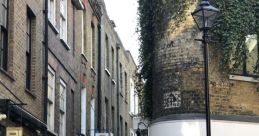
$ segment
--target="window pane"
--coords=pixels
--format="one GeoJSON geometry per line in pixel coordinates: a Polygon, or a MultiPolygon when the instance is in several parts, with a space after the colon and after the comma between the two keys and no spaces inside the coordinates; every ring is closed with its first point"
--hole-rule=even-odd
{"type": "Polygon", "coordinates": [[[248,74],[255,74],[256,70],[257,71],[256,67],[258,59],[258,48],[257,35],[248,35],[246,38],[246,43],[248,51],[247,58],[247,60],[246,65],[248,74]]]}
{"type": "Polygon", "coordinates": [[[62,83],[61,82],[60,89],[60,95],[59,93],[60,97],[60,109],[64,112],[65,112],[66,104],[66,86],[62,83]]]}
{"type": "Polygon", "coordinates": [[[0,66],[5,70],[7,70],[7,60],[8,46],[7,31],[2,28],[0,32],[1,37],[0,38],[1,38],[0,42],[1,40],[0,47],[0,66]]]}
{"type": "Polygon", "coordinates": [[[0,127],[0,136],[5,136],[5,128],[1,126],[0,127]]]}
{"type": "Polygon", "coordinates": [[[7,4],[3,4],[3,2],[0,7],[1,12],[0,13],[1,17],[0,15],[1,20],[0,18],[1,22],[1,25],[6,28],[7,26],[6,27],[7,21],[7,4]]]}

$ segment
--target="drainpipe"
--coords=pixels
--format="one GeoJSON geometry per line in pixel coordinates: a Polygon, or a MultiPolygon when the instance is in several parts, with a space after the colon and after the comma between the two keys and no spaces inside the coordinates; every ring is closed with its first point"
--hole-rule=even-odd
{"type": "Polygon", "coordinates": [[[120,104],[120,100],[119,97],[120,99],[119,88],[119,82],[120,84],[119,79],[119,73],[120,75],[119,70],[119,54],[120,46],[121,45],[117,44],[116,49],[116,59],[117,57],[116,62],[116,67],[117,79],[116,83],[117,81],[117,90],[116,88],[117,92],[117,136],[120,136],[120,125],[119,127],[120,121],[120,114],[119,110],[120,112],[119,106],[120,106],[119,102],[120,104]]]}
{"type": "MultiPolygon", "coordinates": [[[[44,116],[43,114],[44,118],[44,121],[47,125],[47,114],[48,110],[47,112],[48,92],[48,0],[45,0],[45,7],[44,11],[45,17],[45,23],[44,30],[45,28],[44,41],[45,48],[44,52],[45,50],[44,56],[45,54],[44,63],[44,74],[43,78],[44,82],[44,89],[43,87],[44,93],[44,116]]],[[[45,130],[44,134],[45,136],[47,135],[47,131],[45,130]]]]}
{"type": "Polygon", "coordinates": [[[102,111],[102,94],[101,85],[102,81],[101,83],[102,79],[101,72],[102,68],[101,65],[102,67],[101,56],[102,56],[101,53],[101,27],[99,23],[98,28],[98,79],[97,81],[98,93],[97,97],[98,101],[97,103],[98,107],[97,125],[97,128],[98,132],[101,132],[101,124],[102,122],[101,123],[102,111]]]}

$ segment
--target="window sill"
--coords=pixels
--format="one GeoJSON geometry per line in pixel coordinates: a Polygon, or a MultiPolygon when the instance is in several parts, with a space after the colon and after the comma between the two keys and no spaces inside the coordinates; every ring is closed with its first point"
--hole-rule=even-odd
{"type": "Polygon", "coordinates": [[[55,34],[59,34],[59,31],[58,30],[53,23],[49,20],[48,19],[48,23],[49,25],[55,33],[55,34]]]}
{"type": "Polygon", "coordinates": [[[112,79],[112,82],[115,86],[116,82],[115,79],[112,79]]]}
{"type": "Polygon", "coordinates": [[[28,95],[29,95],[34,99],[36,99],[37,98],[35,94],[35,93],[30,90],[26,88],[25,91],[28,95]]]}
{"type": "Polygon", "coordinates": [[[87,62],[88,62],[88,60],[85,54],[83,53],[81,53],[82,58],[87,62]]]}
{"type": "Polygon", "coordinates": [[[0,69],[1,73],[2,73],[12,81],[15,81],[14,77],[8,72],[5,70],[1,68],[0,69]]]}
{"type": "Polygon", "coordinates": [[[105,67],[105,71],[109,77],[110,75],[111,77],[111,75],[108,69],[106,68],[105,67]]]}
{"type": "Polygon", "coordinates": [[[235,80],[249,82],[259,83],[259,78],[257,77],[242,76],[240,75],[229,75],[229,79],[231,80],[235,80]]]}
{"type": "Polygon", "coordinates": [[[61,42],[67,50],[70,50],[70,48],[67,43],[68,42],[66,42],[61,38],[60,40],[61,42]]]}
{"type": "Polygon", "coordinates": [[[57,136],[59,135],[51,130],[47,130],[47,133],[51,136],[57,136]]]}
{"type": "Polygon", "coordinates": [[[124,97],[122,93],[120,91],[120,96],[123,97],[124,97]]]}
{"type": "Polygon", "coordinates": [[[91,69],[92,73],[94,73],[96,76],[96,71],[95,70],[91,65],[91,69]]]}

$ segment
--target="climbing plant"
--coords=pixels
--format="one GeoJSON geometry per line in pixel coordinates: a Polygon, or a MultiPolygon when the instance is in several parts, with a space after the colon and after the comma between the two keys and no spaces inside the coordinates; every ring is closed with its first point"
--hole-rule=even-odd
{"type": "Polygon", "coordinates": [[[246,55],[248,50],[245,42],[248,35],[258,34],[258,12],[256,12],[256,8],[258,5],[259,0],[214,0],[213,2],[220,10],[220,14],[216,20],[215,25],[211,32],[211,36],[217,38],[218,40],[217,48],[219,49],[221,54],[220,57],[223,68],[233,72],[237,70],[245,61],[247,56],[246,55]]]}
{"type": "MultiPolygon", "coordinates": [[[[164,31],[170,32],[174,31],[174,28],[170,28],[170,31],[163,23],[175,20],[175,29],[182,22],[185,20],[186,14],[189,6],[194,4],[197,0],[138,0],[139,7],[138,10],[138,27],[140,46],[139,52],[140,52],[139,60],[140,62],[140,76],[144,81],[144,87],[139,90],[140,98],[140,105],[143,117],[150,118],[152,117],[152,90],[153,82],[152,75],[154,56],[154,48],[156,39],[163,37],[164,31]]],[[[234,71],[238,69],[246,59],[248,50],[246,46],[245,40],[247,35],[257,34],[258,39],[259,37],[259,0],[209,0],[212,4],[220,9],[220,13],[216,20],[215,25],[210,32],[211,37],[217,39],[217,43],[216,47],[220,53],[221,64],[220,66],[228,71],[234,71]]]]}
{"type": "Polygon", "coordinates": [[[175,19],[179,21],[183,20],[186,9],[190,3],[190,0],[139,0],[138,2],[139,6],[138,11],[138,30],[139,35],[140,47],[139,51],[140,53],[139,57],[140,65],[140,73],[139,77],[143,80],[145,84],[138,90],[139,94],[140,101],[141,115],[146,118],[150,119],[152,116],[152,97],[153,75],[152,70],[153,72],[154,51],[155,39],[159,34],[166,30],[165,24],[164,26],[162,22],[167,22],[168,20],[175,19]]]}

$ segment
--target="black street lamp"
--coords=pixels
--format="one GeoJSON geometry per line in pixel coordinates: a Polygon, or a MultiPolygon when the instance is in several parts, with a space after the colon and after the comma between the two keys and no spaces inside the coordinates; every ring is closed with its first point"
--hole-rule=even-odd
{"type": "Polygon", "coordinates": [[[195,11],[192,14],[193,17],[195,22],[200,30],[201,31],[203,31],[203,34],[202,41],[204,45],[204,65],[205,71],[204,69],[205,79],[205,86],[206,112],[206,130],[207,136],[211,136],[211,131],[210,112],[210,107],[209,90],[209,86],[208,81],[209,83],[208,72],[208,46],[207,42],[208,36],[208,30],[211,28],[216,17],[219,12],[219,9],[216,8],[211,5],[210,4],[208,0],[202,0],[202,1],[199,8],[195,11]]]}
{"type": "Polygon", "coordinates": [[[141,132],[139,127],[142,123],[147,129],[147,125],[145,123],[141,122],[139,122],[138,125],[138,129],[136,130],[136,134],[137,136],[141,136],[141,132]]]}

